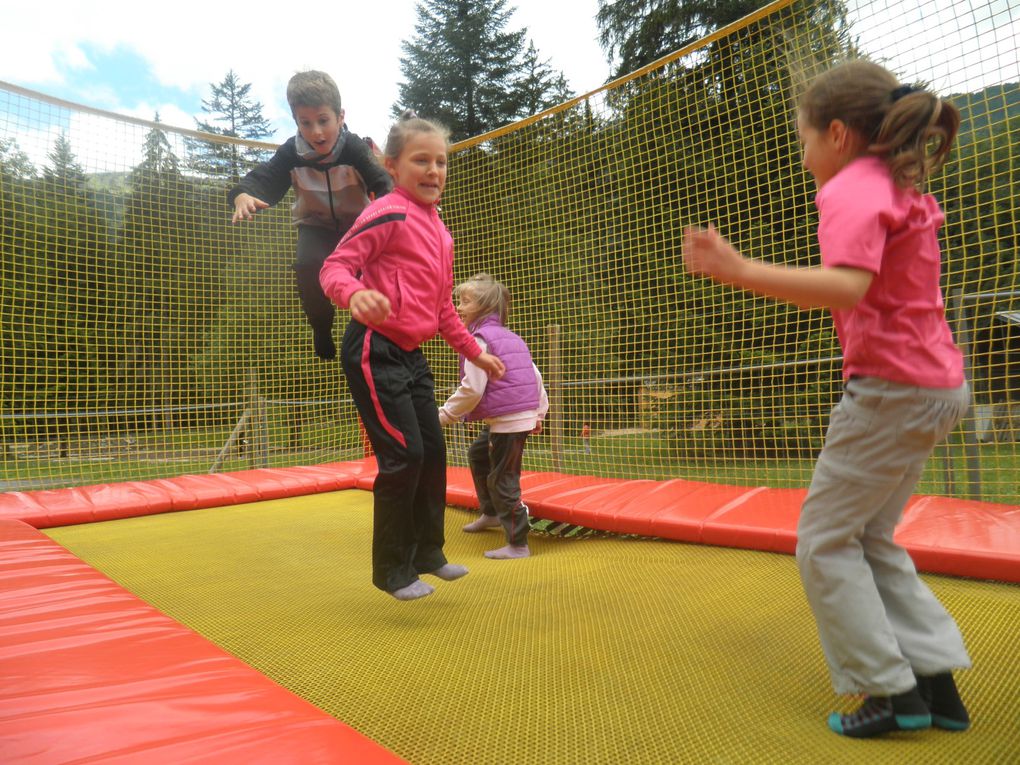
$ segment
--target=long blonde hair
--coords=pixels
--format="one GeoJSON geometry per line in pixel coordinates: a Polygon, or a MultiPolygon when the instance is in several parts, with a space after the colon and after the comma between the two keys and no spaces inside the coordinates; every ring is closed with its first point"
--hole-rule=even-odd
{"type": "Polygon", "coordinates": [[[901,85],[893,74],[880,65],[861,59],[841,64],[814,79],[799,100],[800,115],[816,130],[826,130],[834,119],[842,121],[864,140],[867,153],[883,158],[887,163],[895,181],[901,187],[923,188],[927,178],[939,169],[946,159],[959,129],[960,115],[955,106],[920,86],[901,85]]]}
{"type": "Polygon", "coordinates": [[[471,277],[457,286],[454,291],[454,295],[459,298],[462,294],[467,293],[471,295],[479,307],[479,314],[474,318],[475,322],[491,314],[498,314],[501,322],[505,325],[508,319],[511,300],[510,292],[503,284],[495,280],[490,274],[480,273],[471,277]]]}

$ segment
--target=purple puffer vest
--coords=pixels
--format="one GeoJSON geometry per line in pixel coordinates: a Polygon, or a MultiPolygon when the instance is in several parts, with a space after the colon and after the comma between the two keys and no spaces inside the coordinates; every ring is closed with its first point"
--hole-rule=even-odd
{"type": "MultiPolygon", "coordinates": [[[[471,333],[485,342],[488,352],[499,357],[506,367],[506,374],[499,380],[489,379],[482,397],[477,406],[465,416],[466,420],[475,421],[497,416],[538,409],[540,394],[529,349],[523,339],[502,325],[498,315],[494,313],[484,317],[469,327],[471,333]]],[[[465,361],[463,355],[460,360],[460,373],[463,378],[465,361]]]]}

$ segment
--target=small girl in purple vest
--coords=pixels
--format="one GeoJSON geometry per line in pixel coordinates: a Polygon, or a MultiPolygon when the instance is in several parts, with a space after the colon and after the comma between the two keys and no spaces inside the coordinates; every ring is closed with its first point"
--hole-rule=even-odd
{"type": "Polygon", "coordinates": [[[507,545],[484,553],[487,558],[510,559],[527,557],[531,554],[527,542],[529,526],[528,508],[521,500],[520,477],[524,447],[528,436],[541,431],[541,423],[548,409],[548,397],[540,374],[523,339],[505,327],[511,297],[506,287],[486,274],[477,274],[456,288],[458,313],[484,351],[499,356],[506,368],[506,374],[499,380],[489,378],[484,370],[460,356],[461,384],[440,409],[439,416],[442,426],[463,420],[484,421],[484,426],[468,451],[470,469],[482,512],[479,518],[463,527],[464,532],[472,532],[502,526],[507,536],[507,545]]]}

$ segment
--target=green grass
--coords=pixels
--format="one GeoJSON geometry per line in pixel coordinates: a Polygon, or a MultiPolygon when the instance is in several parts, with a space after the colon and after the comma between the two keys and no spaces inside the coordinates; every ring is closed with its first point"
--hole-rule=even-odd
{"type": "MultiPolygon", "coordinates": [[[[689,459],[680,459],[670,456],[670,449],[653,433],[597,438],[592,441],[592,455],[584,455],[579,443],[569,445],[559,461],[559,472],[580,475],[587,474],[618,478],[641,478],[664,480],[676,478],[726,484],[788,488],[809,486],[815,459],[768,458],[740,459],[732,457],[689,459]]],[[[1020,497],[1020,443],[977,445],[973,466],[968,461],[961,446],[951,447],[948,467],[944,450],[932,455],[915,493],[977,498],[969,471],[972,466],[980,479],[980,500],[1016,506],[1020,497]]],[[[525,469],[547,471],[556,470],[548,439],[541,436],[531,440],[525,453],[525,469]]]]}
{"type": "MultiPolygon", "coordinates": [[[[584,454],[579,438],[564,439],[563,451],[557,460],[552,453],[549,433],[530,438],[525,454],[524,469],[606,477],[666,480],[675,478],[726,484],[783,488],[807,487],[815,461],[807,458],[740,458],[730,455],[719,457],[678,458],[672,445],[653,431],[592,438],[592,455],[584,454]]],[[[208,472],[232,429],[223,427],[138,434],[130,447],[122,446],[105,450],[72,448],[68,458],[57,458],[55,448],[45,455],[0,462],[0,490],[23,490],[161,478],[208,472]]],[[[977,498],[974,478],[980,482],[980,500],[1016,506],[1020,492],[1020,443],[982,444],[971,449],[974,456],[968,460],[965,449],[957,444],[942,448],[931,458],[916,493],[977,498]]],[[[302,433],[301,449],[286,449],[288,431],[280,424],[271,422],[268,467],[282,467],[356,459],[361,455],[361,440],[355,428],[321,421],[308,421],[302,433]]],[[[472,435],[464,428],[448,430],[450,465],[466,465],[466,449],[472,435]]],[[[258,455],[250,450],[242,456],[233,450],[219,472],[244,470],[259,466],[258,455]]]]}

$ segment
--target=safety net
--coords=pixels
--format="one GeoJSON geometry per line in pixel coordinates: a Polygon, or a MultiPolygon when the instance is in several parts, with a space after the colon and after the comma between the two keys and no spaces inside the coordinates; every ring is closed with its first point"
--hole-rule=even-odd
{"type": "MultiPolygon", "coordinates": [[[[416,607],[391,601],[367,584],[372,501],[367,491],[310,494],[286,470],[311,469],[316,492],[330,491],[335,462],[360,459],[366,451],[339,366],[316,358],[294,287],[290,197],[246,225],[230,226],[226,189],[275,148],[102,112],[0,82],[0,596],[0,675],[12,680],[0,696],[0,746],[13,740],[51,764],[40,744],[68,746],[63,720],[76,719],[82,740],[112,712],[114,694],[146,683],[122,674],[116,691],[92,677],[175,656],[182,677],[206,666],[207,653],[161,653],[135,611],[95,614],[105,589],[18,520],[27,505],[42,518],[119,519],[46,529],[47,534],[131,592],[400,757],[416,763],[675,762],[1008,762],[1017,757],[1013,636],[1020,606],[1015,584],[925,576],[961,625],[976,667],[958,678],[974,718],[974,731],[958,736],[935,730],[865,743],[837,739],[823,723],[835,702],[791,556],[595,532],[572,515],[580,504],[608,510],[618,531],[632,486],[609,481],[690,482],[720,505],[696,521],[706,534],[724,508],[740,515],[724,544],[794,516],[841,385],[839,350],[829,317],[713,285],[683,273],[678,247],[684,225],[713,223],[749,254],[783,264],[818,263],[812,182],[801,166],[793,115],[796,92],[811,75],[846,57],[866,55],[955,102],[964,118],[956,149],[931,186],[947,213],[941,237],[947,315],[966,360],[975,406],[930,462],[917,492],[958,505],[925,539],[971,539],[973,517],[1015,571],[1014,519],[1020,511],[1020,289],[1016,273],[1018,164],[1020,160],[1020,14],[1009,1],[947,3],[936,0],[780,0],[658,62],[518,124],[454,145],[442,214],[456,241],[456,279],[484,271],[506,283],[514,297],[510,324],[530,345],[551,394],[546,432],[529,440],[524,466],[568,496],[563,517],[535,525],[532,559],[507,563],[480,557],[494,536],[459,533],[469,514],[449,511],[447,554],[472,570],[416,607]],[[110,494],[163,505],[133,519],[103,503],[110,494]],[[605,479],[600,494],[582,495],[570,478],[605,479]],[[120,660],[100,665],[89,646],[102,644],[120,660]],[[258,490],[244,490],[241,471],[268,477],[258,490]],[[210,490],[207,472],[228,473],[210,490]]],[[[272,718],[264,705],[242,712],[202,693],[173,706],[181,724],[224,722],[204,756],[245,738],[267,757],[301,750],[246,725],[272,718]]],[[[148,733],[166,747],[190,741],[157,702],[173,692],[173,679],[157,688],[153,716],[108,738],[128,763],[148,733]]],[[[425,346],[443,398],[457,386],[456,358],[435,340],[425,346]]],[[[448,430],[450,463],[463,466],[470,425],[448,430]]],[[[306,710],[295,710],[296,727],[322,723],[306,710]]],[[[250,677],[236,686],[234,699],[250,699],[250,677]]],[[[269,711],[296,708],[269,694],[269,711]]]]}
{"type": "MultiPolygon", "coordinates": [[[[638,72],[513,126],[453,146],[443,215],[456,240],[458,280],[484,270],[509,285],[514,301],[510,323],[530,344],[553,397],[547,432],[529,442],[528,467],[582,475],[694,479],[746,485],[805,486],[840,384],[838,344],[825,311],[804,311],[684,275],[678,258],[683,225],[714,223],[750,255],[790,264],[817,263],[812,183],[801,167],[792,109],[798,88],[812,73],[853,54],[882,60],[906,82],[926,83],[960,107],[964,126],[948,166],[930,185],[947,211],[942,236],[947,313],[966,357],[975,394],[973,411],[931,462],[919,492],[1015,504],[1020,476],[1017,358],[1020,353],[1015,212],[1020,82],[1016,7],[1001,2],[836,1],[778,2],[638,72]]],[[[290,198],[245,225],[230,226],[225,191],[272,146],[215,137],[78,106],[4,84],[0,88],[0,247],[3,253],[0,401],[1,490],[36,489],[260,466],[311,464],[361,456],[362,442],[339,366],[316,359],[294,286],[290,198]]],[[[426,347],[443,397],[456,385],[456,361],[451,350],[435,341],[426,347]]],[[[462,462],[467,430],[450,430],[452,460],[462,462]]]]}

